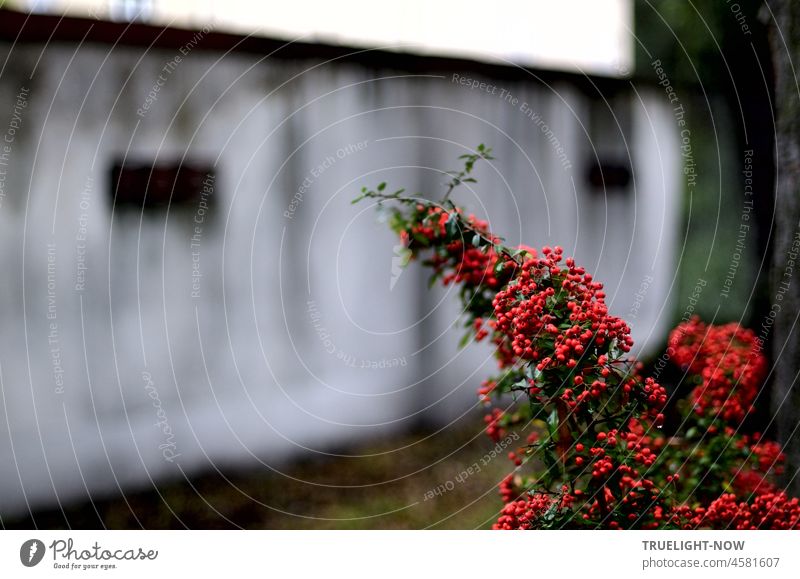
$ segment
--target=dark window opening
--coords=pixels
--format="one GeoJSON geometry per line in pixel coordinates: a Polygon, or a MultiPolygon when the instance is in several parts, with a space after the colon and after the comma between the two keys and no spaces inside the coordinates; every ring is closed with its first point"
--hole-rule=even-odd
{"type": "Polygon", "coordinates": [[[156,164],[125,161],[117,161],[113,166],[111,174],[111,199],[117,209],[129,208],[138,209],[195,208],[203,201],[209,207],[214,197],[215,173],[210,166],[188,163],[164,163],[156,164]]]}
{"type": "Polygon", "coordinates": [[[592,189],[601,191],[606,190],[626,190],[631,180],[631,171],[627,163],[610,160],[600,160],[590,164],[587,173],[587,180],[592,189]]]}

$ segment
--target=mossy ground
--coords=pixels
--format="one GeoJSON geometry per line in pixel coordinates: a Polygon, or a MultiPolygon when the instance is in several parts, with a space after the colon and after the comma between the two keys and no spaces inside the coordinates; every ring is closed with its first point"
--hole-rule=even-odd
{"type": "Polygon", "coordinates": [[[40,511],[24,519],[2,520],[4,528],[15,528],[206,529],[231,528],[268,529],[463,529],[488,528],[495,519],[501,505],[496,485],[512,466],[502,455],[459,483],[456,478],[494,446],[482,432],[480,416],[463,420],[467,427],[448,427],[440,432],[424,431],[387,438],[341,453],[360,456],[305,460],[281,466],[279,473],[264,467],[252,472],[210,473],[121,496],[66,506],[63,513],[59,510],[40,511]],[[453,489],[426,501],[425,494],[442,484],[453,489]]]}

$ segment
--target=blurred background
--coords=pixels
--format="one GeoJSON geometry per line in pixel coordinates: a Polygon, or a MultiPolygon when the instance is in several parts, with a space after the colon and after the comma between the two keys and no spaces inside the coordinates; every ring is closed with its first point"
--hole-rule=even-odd
{"type": "Polygon", "coordinates": [[[457,297],[439,286],[430,290],[418,263],[398,273],[394,263],[396,241],[370,205],[349,203],[361,188],[382,182],[437,197],[460,156],[484,142],[497,158],[477,169],[478,184],[459,189],[457,199],[512,243],[560,245],[605,284],[612,312],[631,323],[639,357],[658,359],[670,328],[694,312],[712,321],[751,321],[764,314],[767,228],[773,207],[764,193],[743,237],[741,227],[747,166],[758,192],[772,190],[771,73],[759,3],[684,3],[619,0],[510,1],[500,9],[478,2],[359,3],[144,0],[28,1],[0,1],[0,319],[0,520],[4,527],[151,527],[359,528],[484,527],[497,516],[496,485],[507,470],[502,457],[460,483],[454,478],[492,447],[484,438],[476,388],[495,365],[488,346],[457,347],[462,334],[457,297]],[[447,491],[428,501],[426,494],[444,484],[447,491]]]}

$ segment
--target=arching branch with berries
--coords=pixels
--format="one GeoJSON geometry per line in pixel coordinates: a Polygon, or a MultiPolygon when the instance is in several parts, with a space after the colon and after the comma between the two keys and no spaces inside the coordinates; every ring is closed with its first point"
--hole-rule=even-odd
{"type": "Polygon", "coordinates": [[[641,375],[641,365],[629,355],[633,342],[627,322],[609,313],[602,285],[559,248],[510,247],[483,221],[452,202],[452,195],[462,183],[475,183],[472,173],[477,162],[491,159],[491,149],[482,146],[462,157],[464,168],[453,173],[439,202],[400,190],[387,194],[385,183],[363,191],[355,201],[371,199],[390,215],[388,221],[405,249],[407,261],[419,261],[432,272],[430,281],[458,287],[470,339],[493,343],[500,374],[483,382],[477,394],[486,408],[486,433],[497,442],[513,430],[522,432],[525,445],[508,453],[515,469],[499,484],[503,505],[494,529],[622,528],[797,528],[800,524],[800,503],[774,486],[784,458],[779,446],[743,428],[765,376],[766,363],[752,332],[735,325],[707,326],[695,318],[676,328],[669,337],[669,353],[693,387],[689,398],[678,403],[680,423],[663,435],[668,391],[653,379],[641,375]]]}

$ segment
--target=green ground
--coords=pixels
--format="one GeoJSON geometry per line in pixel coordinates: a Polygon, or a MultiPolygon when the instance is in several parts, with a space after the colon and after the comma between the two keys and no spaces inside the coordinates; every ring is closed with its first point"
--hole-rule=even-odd
{"type": "Polygon", "coordinates": [[[458,483],[456,477],[494,446],[482,433],[480,416],[464,419],[469,428],[450,427],[441,433],[423,432],[380,440],[360,448],[349,448],[347,454],[373,455],[356,458],[331,458],[285,465],[283,476],[264,468],[251,473],[208,474],[146,491],[96,502],[70,506],[64,510],[40,512],[23,520],[2,520],[5,528],[135,528],[162,529],[191,528],[210,529],[239,527],[257,529],[355,529],[486,528],[495,520],[501,504],[495,485],[512,466],[504,456],[497,457],[478,473],[458,483]],[[425,493],[451,480],[453,489],[426,502],[425,493]]]}

